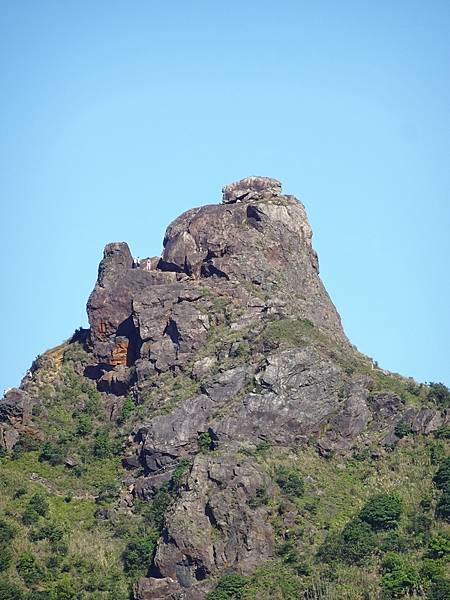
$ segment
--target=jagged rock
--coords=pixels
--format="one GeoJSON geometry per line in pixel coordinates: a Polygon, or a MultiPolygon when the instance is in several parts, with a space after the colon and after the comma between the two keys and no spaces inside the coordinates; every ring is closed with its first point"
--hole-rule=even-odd
{"type": "Polygon", "coordinates": [[[247,367],[242,366],[224,372],[217,375],[215,379],[209,383],[205,384],[202,389],[207,396],[215,403],[223,403],[232,398],[244,387],[246,381],[252,374],[252,370],[247,367]]]}
{"type": "Polygon", "coordinates": [[[225,566],[230,569],[238,569],[243,572],[251,572],[263,559],[272,556],[274,543],[273,532],[264,519],[265,507],[256,510],[248,506],[248,502],[262,488],[270,488],[271,481],[258,464],[247,458],[239,459],[235,456],[217,456],[213,454],[207,456],[197,455],[185,489],[167,519],[167,528],[158,544],[155,560],[155,565],[163,577],[176,580],[182,588],[190,588],[225,566]]]}
{"type": "Polygon", "coordinates": [[[30,420],[32,403],[30,398],[26,392],[16,388],[11,388],[0,401],[0,422],[10,422],[19,420],[26,425],[30,420]]]}
{"type": "Polygon", "coordinates": [[[170,578],[162,578],[158,579],[141,577],[138,581],[135,591],[135,596],[137,600],[157,600],[161,599],[168,600],[180,600],[182,599],[178,582],[170,578]]]}
{"type": "MultiPolygon", "coordinates": [[[[375,387],[380,381],[370,375],[370,362],[348,343],[338,314],[320,280],[318,258],[312,246],[312,234],[303,205],[292,196],[283,194],[279,180],[261,177],[249,177],[224,187],[222,204],[192,209],[179,216],[165,231],[163,256],[135,260],[126,242],[107,244],[99,268],[97,282],[86,306],[91,329],[73,340],[82,345],[82,358],[73,361],[74,372],[97,382],[105,421],[118,422],[126,394],[138,405],[130,421],[120,420],[121,433],[131,423],[121,459],[125,470],[114,510],[132,517],[135,501],[151,502],[163,485],[170,492],[171,504],[151,568],[135,587],[136,600],[201,600],[211,588],[214,577],[228,571],[251,573],[274,554],[273,507],[253,501],[263,496],[279,498],[284,492],[271,481],[279,450],[287,454],[308,443],[326,458],[339,451],[343,456],[336,468],[344,469],[345,456],[351,448],[370,450],[372,459],[381,461],[389,448],[399,442],[404,424],[408,433],[433,433],[450,421],[450,411],[408,405],[399,395],[375,387]],[[270,445],[276,450],[263,467],[256,460],[270,445]]],[[[41,356],[17,389],[9,391],[0,403],[0,448],[10,451],[23,433],[32,431],[31,407],[40,401],[36,373],[64,371],[67,343],[41,356]]],[[[287,531],[298,526],[298,506],[285,496],[276,517],[287,531]]],[[[75,394],[74,411],[82,411],[91,397],[84,391],[75,394]]],[[[65,388],[64,378],[56,376],[43,383],[61,394],[65,388]]],[[[100,508],[97,519],[109,519],[115,512],[100,508]]],[[[304,482],[317,488],[316,479],[307,475],[304,482]]],[[[77,460],[69,456],[65,466],[74,467],[77,460]]],[[[401,378],[396,378],[395,388],[401,391],[401,378]]]]}
{"type": "Polygon", "coordinates": [[[340,371],[332,362],[323,358],[312,347],[306,347],[281,351],[267,356],[267,365],[255,377],[262,389],[261,393],[249,393],[239,400],[231,414],[215,420],[212,425],[217,432],[219,439],[264,439],[279,443],[297,443],[306,439],[309,434],[319,429],[321,424],[339,407],[338,383],[340,371]]]}

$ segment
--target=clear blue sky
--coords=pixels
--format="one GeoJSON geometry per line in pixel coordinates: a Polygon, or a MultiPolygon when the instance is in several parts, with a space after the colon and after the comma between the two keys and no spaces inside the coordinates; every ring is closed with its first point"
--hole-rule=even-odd
{"type": "Polygon", "coordinates": [[[203,1],[175,0],[171,1],[1,0],[0,5],[0,103],[1,301],[0,388],[17,384],[35,356],[70,336],[76,327],[87,324],[84,306],[94,283],[103,248],[106,242],[127,240],[136,256],[159,255],[165,226],[181,212],[194,206],[219,201],[222,185],[251,174],[272,176],[283,180],[285,192],[295,194],[305,203],[315,233],[314,242],[320,258],[322,277],[340,313],[350,340],[384,367],[424,381],[450,381],[449,257],[450,253],[450,4],[448,0],[349,1],[203,1]]]}

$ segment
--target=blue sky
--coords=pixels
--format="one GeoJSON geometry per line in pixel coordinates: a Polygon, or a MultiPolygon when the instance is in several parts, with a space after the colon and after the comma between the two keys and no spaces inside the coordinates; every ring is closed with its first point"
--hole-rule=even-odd
{"type": "Polygon", "coordinates": [[[0,218],[2,222],[0,388],[16,385],[35,356],[70,336],[76,327],[87,324],[84,306],[94,283],[103,248],[107,242],[127,240],[136,256],[159,255],[166,225],[181,212],[196,205],[218,202],[222,185],[251,174],[273,176],[283,181],[285,192],[295,194],[305,203],[314,231],[314,244],[320,256],[322,278],[342,317],[347,334],[358,348],[376,359],[382,367],[425,381],[450,381],[449,344],[450,167],[450,3],[446,1],[349,2],[239,1],[114,2],[1,0],[0,11],[0,218]]]}

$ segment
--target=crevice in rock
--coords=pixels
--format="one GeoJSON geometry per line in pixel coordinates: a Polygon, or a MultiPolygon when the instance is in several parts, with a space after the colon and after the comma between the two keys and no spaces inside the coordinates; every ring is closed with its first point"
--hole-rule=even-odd
{"type": "Polygon", "coordinates": [[[170,319],[165,329],[163,334],[169,336],[174,345],[179,345],[181,339],[181,335],[179,331],[176,323],[174,320],[170,319]]]}
{"type": "Polygon", "coordinates": [[[201,268],[201,276],[206,278],[215,276],[219,278],[224,278],[228,280],[229,280],[229,276],[223,271],[218,268],[213,264],[210,262],[206,263],[204,263],[201,268]]]}
{"type": "Polygon", "coordinates": [[[128,344],[126,360],[126,366],[132,366],[139,357],[140,350],[142,342],[138,329],[134,325],[133,317],[131,315],[121,323],[118,328],[116,334],[117,337],[122,336],[127,338],[129,343],[128,344]]]}

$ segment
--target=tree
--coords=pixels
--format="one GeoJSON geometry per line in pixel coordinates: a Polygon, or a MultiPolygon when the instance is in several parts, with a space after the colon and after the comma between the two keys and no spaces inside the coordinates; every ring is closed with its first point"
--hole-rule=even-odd
{"type": "Polygon", "coordinates": [[[390,494],[380,494],[371,498],[362,509],[360,513],[360,518],[376,530],[393,528],[397,526],[401,513],[402,508],[401,501],[396,495],[390,494]]]}
{"type": "Polygon", "coordinates": [[[374,550],[376,546],[376,537],[369,524],[359,519],[353,519],[344,528],[340,536],[340,557],[346,562],[351,564],[354,563],[358,564],[364,561],[374,550]]]}

